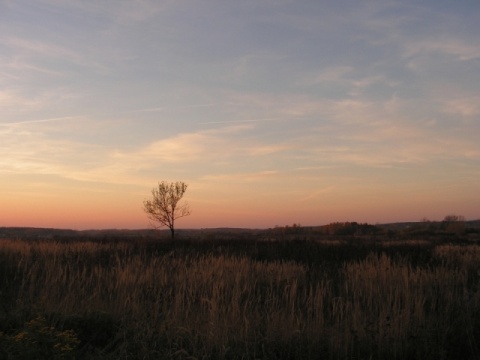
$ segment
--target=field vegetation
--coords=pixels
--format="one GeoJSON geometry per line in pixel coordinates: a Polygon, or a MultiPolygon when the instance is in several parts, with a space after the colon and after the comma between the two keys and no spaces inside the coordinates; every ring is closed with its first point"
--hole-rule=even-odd
{"type": "Polygon", "coordinates": [[[0,238],[0,359],[436,359],[480,359],[480,246],[466,237],[458,236],[414,238],[395,236],[366,227],[359,233],[310,235],[297,226],[284,229],[277,228],[255,238],[242,235],[232,236],[227,240],[207,234],[201,239],[180,239],[174,242],[145,239],[66,238],[45,240],[0,238]]]}

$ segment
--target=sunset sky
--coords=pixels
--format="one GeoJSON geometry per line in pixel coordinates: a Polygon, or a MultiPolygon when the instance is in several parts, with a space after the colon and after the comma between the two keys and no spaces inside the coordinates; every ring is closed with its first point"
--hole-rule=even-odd
{"type": "Polygon", "coordinates": [[[317,0],[150,0],[0,0],[0,226],[26,226],[82,229],[103,228],[146,228],[151,227],[141,205],[159,181],[182,180],[189,184],[185,198],[193,209],[190,217],[179,220],[178,228],[239,227],[264,228],[287,224],[320,225],[336,221],[352,221],[376,223],[443,219],[445,215],[458,214],[469,220],[480,219],[480,0],[321,1],[317,0]]]}

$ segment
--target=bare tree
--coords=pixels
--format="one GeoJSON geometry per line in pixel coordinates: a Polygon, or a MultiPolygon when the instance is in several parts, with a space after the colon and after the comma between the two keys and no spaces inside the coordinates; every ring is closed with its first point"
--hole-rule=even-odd
{"type": "Polygon", "coordinates": [[[443,221],[447,223],[458,222],[463,222],[465,221],[465,217],[460,215],[446,215],[443,221]]]}
{"type": "Polygon", "coordinates": [[[463,234],[465,232],[466,226],[466,220],[464,216],[458,215],[446,215],[443,221],[444,227],[448,232],[459,234],[463,234]]]}
{"type": "Polygon", "coordinates": [[[187,216],[191,213],[188,203],[178,204],[186,191],[188,185],[183,182],[178,181],[174,183],[170,183],[163,181],[158,183],[158,188],[152,188],[152,200],[144,200],[144,210],[152,221],[161,224],[157,227],[168,226],[171,232],[172,240],[175,236],[175,220],[187,216]]]}

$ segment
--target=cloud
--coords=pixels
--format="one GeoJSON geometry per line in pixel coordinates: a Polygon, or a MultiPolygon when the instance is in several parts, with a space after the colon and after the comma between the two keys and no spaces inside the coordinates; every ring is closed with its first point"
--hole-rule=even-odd
{"type": "Polygon", "coordinates": [[[15,109],[16,113],[28,111],[32,109],[37,108],[42,104],[43,100],[41,97],[32,97],[28,98],[24,96],[16,91],[10,90],[4,90],[0,92],[0,103],[2,107],[2,112],[5,113],[5,109],[15,109]]]}
{"type": "Polygon", "coordinates": [[[116,1],[106,0],[101,2],[93,1],[69,0],[43,0],[40,2],[50,7],[54,6],[60,8],[69,9],[70,11],[81,12],[89,16],[97,15],[109,19],[114,19],[119,22],[125,23],[132,22],[140,22],[152,18],[160,12],[167,9],[173,5],[176,1],[171,0],[167,0],[159,2],[152,0],[116,1]]]}
{"type": "Polygon", "coordinates": [[[213,102],[208,104],[203,104],[187,105],[173,106],[169,106],[157,107],[140,109],[131,111],[135,113],[136,112],[140,113],[144,112],[148,113],[149,112],[164,112],[170,110],[192,109],[201,108],[207,108],[215,106],[213,102]]]}
{"type": "Polygon", "coordinates": [[[219,141],[208,134],[196,133],[192,133],[188,134],[181,134],[171,138],[155,141],[135,154],[137,156],[153,160],[154,159],[170,162],[188,162],[196,160],[205,156],[208,147],[215,144],[220,145],[219,141]]]}
{"type": "Polygon", "coordinates": [[[25,56],[19,55],[12,55],[7,58],[0,58],[0,67],[3,69],[0,73],[6,78],[13,80],[18,80],[22,78],[26,73],[36,73],[51,76],[61,76],[64,74],[62,72],[54,68],[48,68],[37,63],[30,59],[25,56]]]}
{"type": "Polygon", "coordinates": [[[259,146],[254,146],[248,149],[248,152],[250,155],[257,156],[272,154],[278,153],[280,152],[287,151],[292,147],[288,145],[257,145],[259,146]]]}
{"type": "Polygon", "coordinates": [[[353,72],[354,68],[351,66],[330,66],[332,67],[323,68],[314,72],[308,74],[303,78],[299,81],[299,85],[306,86],[318,85],[319,84],[339,83],[343,84],[347,81],[345,77],[353,72]]]}
{"type": "Polygon", "coordinates": [[[469,43],[462,39],[457,39],[452,37],[448,38],[443,37],[441,38],[427,38],[419,40],[411,40],[404,43],[405,49],[404,57],[410,57],[421,56],[429,54],[431,55],[442,54],[451,56],[460,61],[466,61],[480,58],[480,44],[469,43]]]}
{"type": "Polygon", "coordinates": [[[1,128],[2,127],[9,127],[13,128],[15,127],[22,126],[30,124],[47,123],[52,122],[56,122],[70,120],[74,120],[80,118],[80,116],[65,116],[63,117],[53,118],[39,119],[25,120],[16,122],[4,123],[0,123],[1,128]]]}
{"type": "Polygon", "coordinates": [[[335,192],[336,186],[329,186],[324,188],[315,190],[310,190],[307,195],[299,199],[299,201],[304,202],[321,197],[325,194],[327,194],[335,192]]]}
{"type": "Polygon", "coordinates": [[[275,170],[264,170],[264,171],[244,173],[237,173],[219,174],[202,176],[199,180],[203,181],[214,182],[233,182],[237,183],[254,182],[266,180],[273,177],[277,177],[279,172],[275,170]]]}
{"type": "Polygon", "coordinates": [[[17,53],[21,52],[26,53],[33,53],[47,57],[56,57],[72,59],[77,59],[77,54],[73,52],[67,48],[57,45],[49,43],[44,41],[32,40],[14,36],[0,38],[0,42],[9,47],[14,49],[17,53]]]}
{"type": "MultiPolygon", "coordinates": [[[[251,119],[261,133],[261,137],[257,138],[251,133],[252,138],[234,138],[229,140],[222,154],[260,156],[266,156],[284,169],[293,169],[291,160],[296,159],[296,167],[347,165],[386,168],[412,165],[456,157],[460,159],[473,156],[479,148],[473,142],[462,140],[462,135],[456,135],[456,149],[450,150],[448,145],[453,133],[443,131],[444,120],[440,121],[432,112],[424,113],[416,112],[418,106],[417,99],[404,99],[394,95],[384,100],[375,100],[362,97],[333,100],[324,98],[316,99],[305,95],[265,94],[233,94],[228,100],[240,109],[248,104],[260,114],[269,113],[276,117],[268,118],[262,125],[263,118],[251,119]],[[269,120],[281,122],[281,126],[266,127],[269,120]],[[233,147],[237,152],[229,152],[233,147]],[[292,114],[301,116],[293,118],[292,114]]],[[[478,111],[473,97],[457,103],[455,109],[471,115],[478,111]]]]}
{"type": "Polygon", "coordinates": [[[103,145],[59,139],[55,139],[48,133],[39,128],[35,131],[30,127],[49,123],[76,120],[74,116],[69,117],[51,118],[25,121],[16,123],[5,123],[0,126],[0,150],[4,156],[0,162],[0,172],[14,174],[35,174],[54,175],[62,178],[80,181],[114,183],[131,183],[142,184],[148,182],[148,173],[159,168],[165,171],[171,171],[178,167],[201,166],[207,171],[213,164],[226,163],[235,158],[243,161],[249,157],[267,156],[286,149],[278,145],[259,144],[256,140],[241,136],[245,132],[253,129],[252,125],[248,124],[231,125],[220,128],[180,134],[151,142],[141,147],[131,150],[119,149],[115,150],[103,145]]]}
{"type": "Polygon", "coordinates": [[[446,100],[443,108],[445,113],[455,115],[459,115],[465,118],[472,118],[480,115],[480,95],[478,96],[470,96],[461,98],[453,99],[446,100]]]}
{"type": "Polygon", "coordinates": [[[81,140],[68,140],[77,125],[80,129],[86,126],[91,127],[87,119],[76,116],[67,116],[56,118],[34,119],[0,124],[0,151],[3,155],[0,159],[0,174],[49,175],[60,178],[80,181],[114,183],[131,183],[136,181],[135,176],[129,173],[130,169],[126,166],[120,166],[110,159],[108,146],[81,140]],[[61,127],[59,123],[66,123],[61,127]],[[64,135],[68,133],[68,138],[64,135]]]}
{"type": "MultiPolygon", "coordinates": [[[[289,121],[308,117],[317,114],[321,111],[326,100],[316,98],[312,97],[307,94],[295,93],[282,94],[250,92],[232,92],[226,95],[226,103],[231,104],[232,112],[235,111],[236,117],[240,117],[240,121],[249,121],[253,122],[258,121],[289,121]],[[253,112],[256,116],[252,117],[253,112]]],[[[232,119],[228,121],[236,121],[232,119]]]]}
{"type": "Polygon", "coordinates": [[[91,69],[99,73],[105,73],[109,72],[109,67],[100,63],[97,59],[98,57],[98,49],[93,49],[83,44],[82,50],[73,50],[71,46],[62,46],[47,40],[39,40],[14,36],[5,36],[0,38],[0,43],[10,49],[13,55],[11,55],[12,60],[9,65],[11,69],[24,70],[33,70],[47,74],[64,75],[67,70],[59,71],[57,67],[53,66],[47,67],[40,65],[43,59],[55,59],[61,61],[62,64],[69,63],[85,68],[91,69]],[[89,55],[93,51],[97,52],[96,57],[89,55]]]}
{"type": "Polygon", "coordinates": [[[280,118],[259,118],[257,119],[248,119],[230,120],[212,121],[202,122],[199,124],[217,124],[242,123],[261,122],[266,122],[284,120],[280,118]]]}
{"type": "Polygon", "coordinates": [[[52,179],[59,179],[83,182],[92,182],[110,184],[141,184],[146,183],[145,179],[138,174],[139,165],[134,163],[126,163],[115,161],[109,154],[109,150],[103,146],[71,141],[50,138],[44,134],[18,128],[0,127],[0,152],[5,155],[0,158],[0,174],[9,175],[26,175],[35,179],[37,175],[48,176],[52,179]]]}
{"type": "Polygon", "coordinates": [[[87,168],[98,161],[99,147],[86,145],[69,141],[50,139],[41,133],[37,133],[24,129],[19,129],[14,126],[4,126],[0,127],[0,137],[1,141],[0,150],[3,155],[1,161],[1,172],[5,173],[42,174],[49,174],[63,176],[67,177],[72,168],[80,166],[87,168]],[[81,159],[80,163],[76,162],[81,159]]]}
{"type": "Polygon", "coordinates": [[[120,150],[115,151],[111,156],[121,162],[128,162],[138,164],[143,164],[144,167],[156,167],[160,163],[185,164],[195,162],[207,162],[213,159],[229,158],[234,153],[238,152],[241,146],[235,138],[236,135],[253,127],[246,125],[237,125],[235,126],[228,126],[224,128],[187,133],[183,133],[167,138],[154,141],[138,149],[127,152],[120,150]]]}
{"type": "Polygon", "coordinates": [[[228,81],[239,82],[245,82],[246,78],[251,81],[255,81],[255,79],[261,78],[270,72],[270,70],[281,63],[289,57],[282,55],[272,51],[262,50],[256,52],[243,55],[231,62],[229,68],[231,69],[228,77],[228,81]]]}

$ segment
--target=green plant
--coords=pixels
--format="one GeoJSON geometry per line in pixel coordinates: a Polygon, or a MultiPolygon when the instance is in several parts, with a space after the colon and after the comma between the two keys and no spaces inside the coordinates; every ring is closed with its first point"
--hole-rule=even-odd
{"type": "Polygon", "coordinates": [[[27,360],[34,359],[66,359],[73,358],[76,349],[80,341],[78,339],[74,331],[70,330],[60,331],[49,325],[44,317],[40,316],[24,324],[23,328],[11,335],[0,333],[1,343],[3,347],[4,355],[9,359],[23,359],[27,360]]]}

